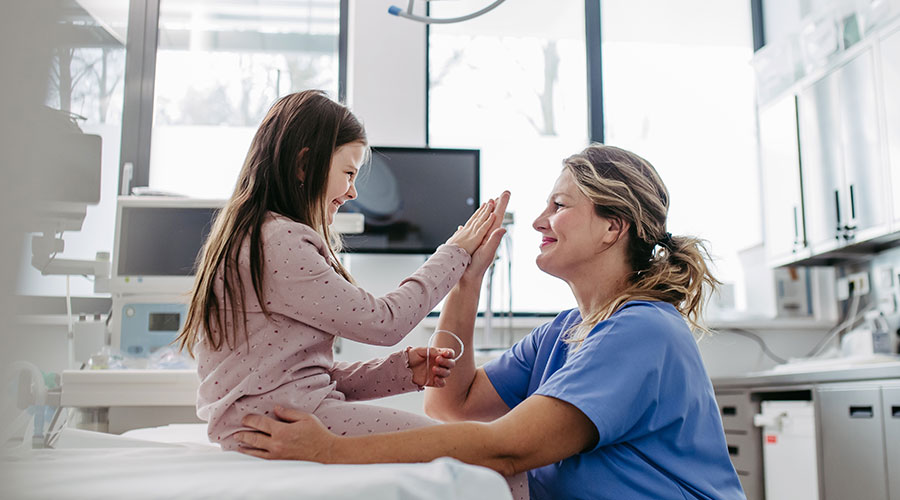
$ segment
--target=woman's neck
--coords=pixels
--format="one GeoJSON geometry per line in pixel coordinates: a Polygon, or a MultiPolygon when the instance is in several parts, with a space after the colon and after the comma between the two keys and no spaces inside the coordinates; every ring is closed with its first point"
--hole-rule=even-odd
{"type": "Polygon", "coordinates": [[[581,273],[567,281],[576,300],[581,316],[585,317],[605,306],[628,286],[628,277],[631,272],[625,265],[618,266],[605,266],[593,273],[581,273]]]}

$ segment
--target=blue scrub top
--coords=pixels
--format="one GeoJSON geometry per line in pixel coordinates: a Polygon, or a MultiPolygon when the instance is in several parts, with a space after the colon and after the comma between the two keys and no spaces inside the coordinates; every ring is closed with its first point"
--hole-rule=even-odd
{"type": "Polygon", "coordinates": [[[595,326],[578,350],[563,341],[565,332],[582,321],[577,308],[560,314],[551,322],[538,328],[499,357],[483,367],[501,398],[512,408],[533,394],[548,396],[573,404],[593,422],[600,438],[595,447],[558,462],[529,471],[531,499],[745,499],[742,489],[728,454],[723,429],[710,380],[704,368],[695,340],[683,317],[670,303],[635,301],[627,303],[609,318],[595,326]]]}

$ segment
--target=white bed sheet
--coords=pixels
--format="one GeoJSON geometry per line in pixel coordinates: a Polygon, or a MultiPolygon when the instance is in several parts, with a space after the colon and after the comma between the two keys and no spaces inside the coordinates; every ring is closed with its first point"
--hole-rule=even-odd
{"type": "Polygon", "coordinates": [[[308,462],[263,460],[233,452],[224,452],[214,445],[198,442],[196,428],[175,425],[173,429],[133,431],[126,437],[83,431],[66,431],[53,450],[33,450],[3,455],[0,464],[0,498],[45,499],[223,499],[348,499],[395,500],[418,499],[436,500],[467,499],[503,500],[511,498],[506,481],[494,471],[445,458],[422,464],[325,465],[308,462]]]}

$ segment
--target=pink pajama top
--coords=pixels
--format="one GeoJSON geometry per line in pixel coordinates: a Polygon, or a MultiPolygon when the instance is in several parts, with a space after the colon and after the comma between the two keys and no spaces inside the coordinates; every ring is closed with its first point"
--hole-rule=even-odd
{"type": "MultiPolygon", "coordinates": [[[[197,415],[209,423],[208,432],[211,441],[220,442],[243,428],[239,423],[245,414],[271,414],[275,404],[313,413],[325,398],[362,401],[420,389],[412,381],[406,351],[400,351],[382,359],[354,363],[334,361],[332,346],[336,336],[372,345],[393,345],[401,341],[456,284],[470,261],[469,253],[455,245],[442,245],[414,274],[402,281],[397,289],[382,297],[376,297],[348,282],[329,265],[330,259],[324,240],[310,227],[271,212],[261,230],[264,263],[262,285],[269,317],[263,314],[252,286],[248,262],[249,238],[244,242],[239,255],[239,268],[243,284],[249,346],[239,331],[234,351],[225,346],[216,352],[203,340],[197,346],[198,370],[201,381],[198,393],[197,415]]],[[[223,288],[220,277],[216,292],[222,307],[223,288]]]]}

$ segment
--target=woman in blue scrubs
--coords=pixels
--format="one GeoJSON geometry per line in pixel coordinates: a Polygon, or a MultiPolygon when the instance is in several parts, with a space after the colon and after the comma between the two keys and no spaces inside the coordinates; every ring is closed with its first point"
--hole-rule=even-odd
{"type": "MultiPolygon", "coordinates": [[[[240,434],[246,453],[267,458],[312,460],[327,463],[417,462],[447,456],[491,468],[507,476],[527,470],[532,499],[590,498],[605,499],[736,499],[745,498],[728,454],[719,412],[692,331],[702,331],[700,320],[704,299],[718,283],[707,268],[708,253],[702,241],[688,236],[673,236],[666,231],[669,194],[655,169],[643,158],[614,146],[594,145],[567,159],[545,207],[532,226],[542,235],[538,268],[569,283],[578,306],[537,329],[498,358],[476,369],[471,347],[481,282],[503,233],[499,227],[492,232],[445,303],[437,329],[454,331],[467,346],[443,389],[426,389],[426,413],[449,423],[407,431],[349,438],[332,435],[313,416],[290,410],[278,410],[279,421],[259,416],[246,417],[244,424],[259,431],[240,434]]],[[[453,347],[454,339],[441,337],[438,346],[453,347]]],[[[508,193],[497,201],[498,210],[505,210],[508,193]]]]}

